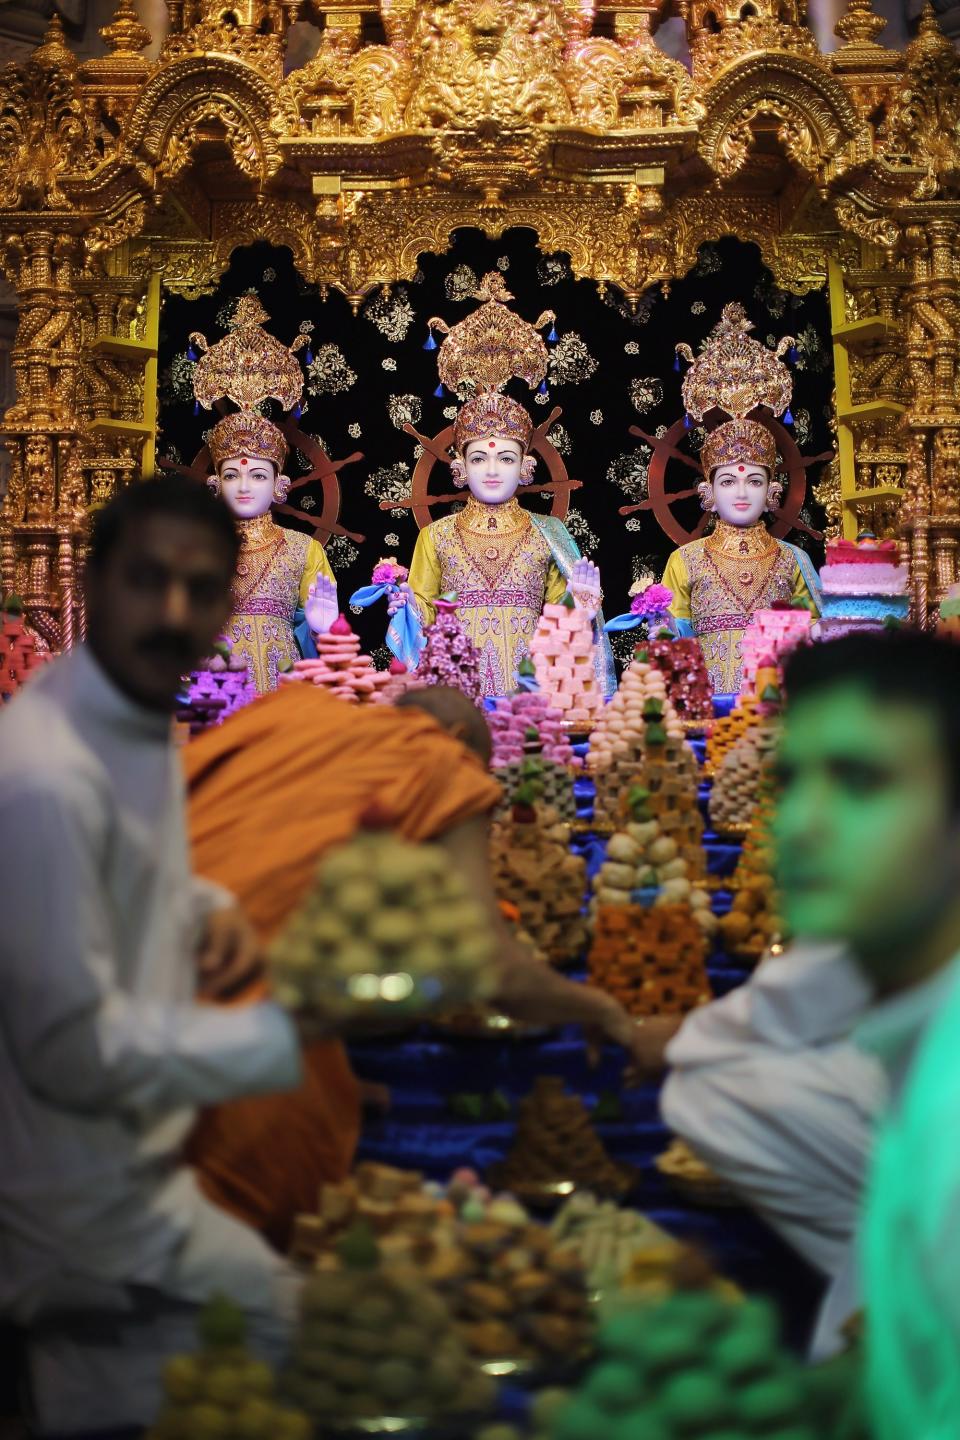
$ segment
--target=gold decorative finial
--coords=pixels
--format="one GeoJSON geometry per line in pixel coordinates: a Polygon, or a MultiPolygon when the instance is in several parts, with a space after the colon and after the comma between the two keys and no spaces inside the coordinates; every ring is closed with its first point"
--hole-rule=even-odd
{"type": "Polygon", "coordinates": [[[230,333],[210,346],[200,332],[190,334],[190,342],[205,352],[194,368],[193,387],[197,401],[208,410],[218,398],[227,398],[240,407],[239,413],[228,415],[215,426],[208,445],[215,465],[242,454],[259,456],[270,460],[281,470],[288,448],[281,430],[254,410],[262,401],[273,397],[288,411],[298,403],[303,389],[303,375],[295,352],[308,341],[306,335],[300,333],[289,348],[261,328],[269,317],[256,295],[248,294],[240,298],[229,325],[230,333]]]}
{"type": "Polygon", "coordinates": [[[543,311],[533,326],[508,308],[507,302],[513,299],[500,273],[494,270],[484,276],[473,297],[484,302],[477,311],[452,326],[440,318],[433,317],[428,324],[447,336],[440,349],[438,368],[441,381],[453,392],[468,384],[480,393],[500,390],[514,376],[524,379],[533,389],[546,377],[549,353],[538,330],[555,319],[553,311],[543,311]]]}
{"type": "Polygon", "coordinates": [[[245,410],[251,410],[266,398],[276,398],[285,410],[289,410],[299,401],[303,387],[303,374],[294,353],[308,341],[306,335],[300,333],[289,348],[261,328],[270,317],[255,294],[240,297],[229,326],[230,333],[210,346],[200,332],[190,334],[190,341],[205,353],[196,365],[193,378],[194,392],[199,403],[209,410],[215,400],[226,397],[245,410]]]}
{"type": "Polygon", "coordinates": [[[783,337],[774,352],[748,335],[754,328],[741,304],[734,302],[724,307],[720,321],[707,338],[696,359],[689,345],[680,343],[675,350],[691,363],[683,382],[682,391],[685,408],[693,420],[700,421],[712,409],[720,409],[733,419],[744,419],[759,405],[764,405],[779,417],[788,407],[792,391],[792,377],[780,357],[796,342],[792,336],[783,337]]]}
{"type": "Polygon", "coordinates": [[[793,378],[780,357],[795,342],[792,336],[783,337],[774,352],[748,335],[753,328],[741,303],[733,302],[724,307],[719,324],[712,330],[696,359],[688,344],[677,344],[677,353],[692,362],[681,386],[685,407],[692,419],[700,421],[712,411],[721,410],[732,418],[709,433],[701,449],[701,463],[707,475],[719,465],[736,462],[759,464],[772,471],[776,462],[776,443],[767,427],[747,418],[758,406],[765,406],[777,417],[789,407],[793,378]]]}
{"type": "Polygon", "coordinates": [[[119,0],[112,19],[108,24],[100,28],[99,33],[113,54],[119,56],[138,55],[150,42],[152,38],[151,32],[141,21],[132,0],[119,0]]]}
{"type": "Polygon", "coordinates": [[[846,47],[872,46],[876,44],[877,38],[886,27],[887,21],[874,11],[870,0],[848,0],[846,11],[835,24],[834,33],[844,40],[846,47]]]}

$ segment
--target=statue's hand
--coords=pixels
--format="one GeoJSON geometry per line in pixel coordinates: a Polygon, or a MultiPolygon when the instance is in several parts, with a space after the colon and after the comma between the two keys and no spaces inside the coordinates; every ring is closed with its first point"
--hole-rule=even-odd
{"type": "Polygon", "coordinates": [[[392,617],[400,610],[412,601],[412,591],[410,587],[407,583],[402,583],[396,592],[389,597],[388,602],[388,616],[392,617]]]}
{"type": "Polygon", "coordinates": [[[304,614],[313,635],[319,635],[327,633],[339,613],[336,583],[324,575],[319,575],[311,584],[304,606],[304,614]]]}
{"type": "Polygon", "coordinates": [[[568,583],[568,589],[577,607],[586,610],[592,620],[599,609],[603,596],[600,580],[600,573],[596,565],[588,559],[580,559],[574,563],[568,583]]]}

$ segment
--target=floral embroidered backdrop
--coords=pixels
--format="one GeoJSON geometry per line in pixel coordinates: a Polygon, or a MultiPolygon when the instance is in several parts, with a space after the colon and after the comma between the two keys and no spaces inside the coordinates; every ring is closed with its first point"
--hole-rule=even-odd
{"type": "MultiPolygon", "coordinates": [[[[787,332],[796,338],[793,434],[807,455],[830,449],[833,381],[827,302],[822,291],[801,298],[777,288],[754,246],[727,239],[701,249],[696,267],[664,293],[652,290],[632,314],[617,293],[573,276],[565,256],[540,253],[530,232],[517,230],[494,242],[475,231],[456,232],[447,255],[425,254],[413,282],[370,297],[355,317],[343,296],[332,294],[325,300],[297,274],[289,251],[258,244],[236,252],[216,294],[193,301],[168,296],[163,309],[160,364],[161,460],[190,466],[213,420],[208,412],[194,413],[188,335],[194,329],[219,340],[240,295],[255,290],[271,317],[270,329],[287,344],[303,329],[311,343],[299,351],[306,372],[301,425],[335,460],[361,450],[365,457],[341,470],[341,524],[367,538],[361,547],[345,537],[333,537],[327,548],[344,604],[382,555],[395,554],[408,564],[417,536],[416,522],[400,502],[408,495],[418,447],[401,426],[410,422],[424,434],[436,435],[455,415],[454,397],[437,391],[436,350],[424,349],[428,318],[438,314],[452,324],[470,312],[479,277],[494,266],[503,272],[517,312],[530,321],[548,306],[557,316],[546,387],[538,394],[513,381],[509,389],[540,420],[556,405],[564,412],[549,434],[572,476],[584,484],[571,494],[566,522],[579,545],[601,565],[608,615],[628,608],[629,586],[644,572],[658,575],[672,546],[650,510],[621,517],[619,507],[646,499],[650,445],[628,434],[632,424],[657,437],[683,414],[673,346],[682,339],[697,350],[729,300],[744,302],[758,338],[771,345],[787,332]]],[[[385,664],[385,614],[375,610],[350,617],[368,648],[385,664]]],[[[674,511],[691,529],[699,514],[695,500],[677,504],[674,511]]],[[[319,510],[320,497],[308,487],[295,493],[298,507],[319,510]]],[[[823,515],[809,498],[800,519],[821,530],[823,515]]],[[[791,535],[821,563],[822,550],[808,534],[791,535]]],[[[293,477],[311,468],[305,455],[296,453],[287,466],[293,477]]],[[[525,503],[548,509],[534,481],[525,503]]],[[[687,437],[694,452],[703,439],[696,428],[687,437]]],[[[431,489],[450,489],[436,469],[431,489]]],[[[629,634],[615,638],[626,654],[631,646],[629,634]]]]}

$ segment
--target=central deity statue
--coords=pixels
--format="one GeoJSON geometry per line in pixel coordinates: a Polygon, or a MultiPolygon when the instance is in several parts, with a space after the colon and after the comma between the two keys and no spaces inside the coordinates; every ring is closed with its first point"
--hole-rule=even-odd
{"type": "Polygon", "coordinates": [[[326,632],[338,615],[336,585],[322,544],[302,533],[277,525],[271,514],[272,505],[286,500],[291,481],[283,470],[289,448],[282,432],[255,408],[271,396],[288,410],[300,401],[304,379],[295,352],[306,339],[301,335],[289,349],[261,328],[269,316],[254,295],[244,295],[237,304],[228,335],[209,347],[203,335],[193,333],[189,340],[205,352],[195,366],[193,382],[197,402],[209,410],[216,399],[228,398],[241,407],[215,424],[208,441],[214,471],[207,483],[215,493],[221,494],[236,518],[242,544],[232,589],[232,613],[226,628],[234,653],[247,659],[259,694],[277,687],[279,670],[303,656],[316,656],[313,636],[326,632]]]}
{"type": "Polygon", "coordinates": [[[780,600],[803,599],[817,615],[820,593],[816,568],[803,550],[769,534],[763,517],[779,505],[783,485],[775,478],[778,451],[772,432],[754,416],[758,412],[780,416],[788,409],[792,388],[790,372],[780,357],[793,341],[786,336],[775,352],[748,336],[752,327],[741,304],[726,305],[721,319],[695,360],[689,346],[677,345],[677,352],[692,362],[681,387],[688,416],[697,422],[722,413],[729,418],[708,432],[700,454],[703,478],[698,488],[703,508],[716,518],[711,532],[676,549],[668,559],[662,582],[674,593],[671,608],[681,634],[694,634],[701,643],[713,692],[727,694],[740,691],[742,666],[741,640],[752,615],[780,600]]]}
{"type": "Polygon", "coordinates": [[[547,311],[533,327],[506,307],[511,298],[498,271],[485,275],[475,297],[483,302],[477,311],[452,327],[436,317],[429,324],[446,335],[439,352],[439,378],[453,393],[472,393],[456,415],[450,468],[454,484],[470,491],[465,507],[426,526],[419,534],[407,583],[389,605],[392,615],[402,605],[414,604],[424,625],[434,621],[438,597],[451,591],[457,595],[457,616],[481,655],[481,683],[484,696],[502,695],[514,689],[518,664],[525,656],[545,603],[559,602],[568,593],[594,620],[597,671],[608,693],[613,688],[612,658],[602,629],[600,576],[596,566],[583,556],[561,520],[527,511],[518,501],[518,489],[534,480],[536,458],[530,449],[535,427],[526,409],[501,391],[514,375],[536,387],[547,374],[548,351],[537,329],[554,319],[547,311]]]}

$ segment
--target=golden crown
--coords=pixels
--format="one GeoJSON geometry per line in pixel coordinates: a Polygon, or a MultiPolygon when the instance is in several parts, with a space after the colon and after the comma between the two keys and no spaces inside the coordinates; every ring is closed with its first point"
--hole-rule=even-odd
{"type": "Polygon", "coordinates": [[[549,354],[539,329],[554,320],[554,313],[546,309],[532,326],[507,307],[513,298],[498,270],[484,275],[473,297],[483,302],[478,310],[452,326],[436,316],[428,324],[446,336],[439,349],[438,368],[441,381],[454,393],[469,385],[478,393],[462,407],[455,423],[455,443],[460,450],[469,440],[497,433],[518,440],[526,450],[534,425],[522,406],[499,393],[512,377],[522,378],[533,389],[546,378],[549,354]]]}
{"type": "Polygon", "coordinates": [[[757,421],[743,419],[735,419],[722,424],[708,434],[701,449],[700,459],[704,475],[709,477],[712,472],[721,466],[735,463],[759,465],[772,472],[776,467],[777,447],[772,433],[757,421]]]}
{"type": "Polygon", "coordinates": [[[748,336],[753,327],[742,304],[734,302],[724,307],[720,321],[710,334],[696,359],[687,344],[678,344],[675,351],[692,363],[683,380],[682,393],[685,408],[693,420],[700,421],[713,409],[720,409],[733,419],[743,420],[759,405],[764,405],[778,417],[788,408],[792,391],[792,376],[780,357],[795,343],[792,336],[783,337],[774,351],[748,336]]]}
{"type": "Polygon", "coordinates": [[[239,407],[239,412],[221,419],[211,433],[209,447],[215,467],[241,453],[268,459],[281,468],[289,448],[280,429],[255,412],[255,407],[268,398],[274,398],[288,411],[298,403],[303,389],[303,375],[295,353],[308,339],[299,334],[289,348],[262,329],[269,316],[255,295],[242,295],[229,325],[229,333],[211,346],[198,331],[189,336],[191,342],[204,352],[194,368],[193,387],[197,401],[208,410],[217,399],[227,398],[239,407]]]}

